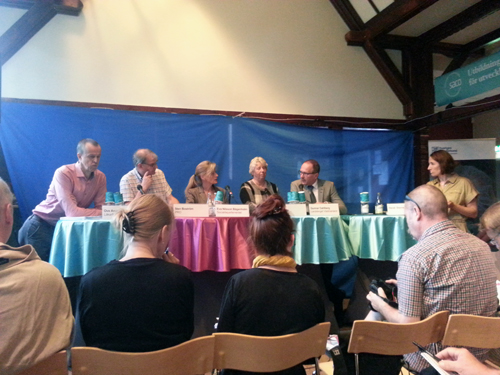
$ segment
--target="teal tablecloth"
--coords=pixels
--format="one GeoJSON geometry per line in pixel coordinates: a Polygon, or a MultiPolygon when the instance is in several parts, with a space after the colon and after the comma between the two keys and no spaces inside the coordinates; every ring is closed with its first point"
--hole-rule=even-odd
{"type": "Polygon", "coordinates": [[[349,217],[349,237],[352,247],[353,254],[361,258],[367,258],[377,260],[382,260],[397,261],[400,256],[409,248],[417,242],[408,234],[406,220],[404,216],[368,215],[354,215],[349,217]]]}
{"type": "Polygon", "coordinates": [[[55,266],[61,273],[65,277],[81,276],[85,274],[95,267],[104,265],[115,259],[119,259],[120,252],[123,248],[123,235],[108,221],[87,219],[85,220],[61,220],[57,223],[54,234],[51,250],[49,262],[55,266]]]}
{"type": "Polygon", "coordinates": [[[294,248],[292,249],[295,259],[298,264],[305,264],[310,263],[314,264],[327,263],[337,263],[340,261],[349,259],[353,254],[351,245],[348,235],[348,225],[339,217],[320,217],[307,216],[303,217],[293,217],[296,227],[294,248]]]}

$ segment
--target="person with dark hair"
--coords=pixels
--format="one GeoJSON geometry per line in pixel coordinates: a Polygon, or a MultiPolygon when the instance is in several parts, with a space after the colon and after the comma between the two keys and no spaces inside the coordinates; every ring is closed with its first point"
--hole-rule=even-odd
{"type": "Polygon", "coordinates": [[[84,341],[87,345],[113,351],[136,352],[154,351],[174,346],[189,340],[194,330],[194,289],[189,270],[179,265],[177,260],[167,249],[174,220],[172,211],[166,201],[151,193],[135,199],[116,216],[115,224],[129,235],[129,242],[122,259],[112,261],[104,266],[93,269],[82,278],[78,300],[78,319],[84,341]]]}
{"type": "Polygon", "coordinates": [[[339,210],[341,214],[347,214],[347,209],[344,203],[338,193],[333,182],[319,179],[320,165],[316,160],[311,159],[304,162],[298,172],[300,179],[292,182],[291,184],[290,191],[294,192],[299,191],[304,191],[306,200],[309,203],[337,203],[339,206],[339,210]]]}
{"type": "MultiPolygon", "coordinates": [[[[218,326],[218,332],[230,332],[261,336],[275,336],[300,332],[325,320],[325,307],[317,284],[307,276],[297,273],[296,265],[291,252],[294,240],[294,225],[286,209],[284,200],[278,195],[273,195],[255,208],[251,218],[249,230],[249,239],[257,255],[253,262],[253,268],[239,273],[231,277],[226,287],[222,301],[218,326]]],[[[305,374],[302,364],[278,373],[288,375],[305,374]]],[[[245,373],[226,369],[224,374],[240,374],[245,373]]]]}
{"type": "Polygon", "coordinates": [[[439,189],[444,193],[448,202],[448,215],[455,225],[463,231],[467,232],[466,218],[476,218],[478,214],[478,208],[477,203],[479,194],[470,180],[464,177],[459,176],[454,172],[455,164],[453,157],[447,152],[443,150],[439,150],[432,153],[429,158],[429,164],[428,169],[433,180],[427,183],[439,189]]]}
{"type": "Polygon", "coordinates": [[[59,351],[69,347],[74,320],[71,308],[69,294],[59,271],[52,265],[42,261],[31,244],[15,248],[6,244],[11,234],[14,220],[13,215],[13,196],[7,184],[0,177],[0,374],[9,375],[17,373],[24,369],[32,366],[59,351]]]}
{"type": "Polygon", "coordinates": [[[52,239],[57,221],[62,217],[100,216],[102,212],[101,208],[105,201],[106,187],[106,178],[103,172],[98,170],[101,154],[101,147],[94,139],[86,138],[80,141],[77,146],[77,152],[78,162],[58,168],[55,172],[45,200],[35,207],[31,216],[25,221],[18,234],[18,240],[21,245],[30,244],[36,249],[41,259],[45,261],[49,260],[52,239]],[[93,202],[94,207],[90,208],[93,202]]]}
{"type": "Polygon", "coordinates": [[[120,191],[126,204],[139,197],[144,194],[155,194],[171,205],[180,203],[172,194],[172,189],[166,180],[165,175],[158,167],[158,156],[152,151],[148,149],[139,149],[134,153],[133,158],[134,169],[130,171],[121,178],[120,183],[120,191]],[[137,189],[139,184],[142,189],[137,189]]]}
{"type": "Polygon", "coordinates": [[[203,204],[207,203],[208,194],[212,194],[212,199],[214,199],[217,192],[219,191],[223,193],[223,203],[228,203],[225,190],[217,186],[218,175],[216,171],[216,164],[209,161],[203,161],[197,165],[194,176],[192,175],[185,190],[186,203],[194,203],[203,204]]]}

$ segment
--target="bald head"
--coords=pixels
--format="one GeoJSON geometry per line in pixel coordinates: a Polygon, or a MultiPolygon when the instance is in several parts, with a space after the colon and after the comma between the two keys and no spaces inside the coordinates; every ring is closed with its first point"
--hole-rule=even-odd
{"type": "Polygon", "coordinates": [[[158,157],[155,153],[148,149],[140,149],[135,152],[133,156],[133,162],[135,167],[139,164],[143,164],[147,163],[147,161],[148,157],[149,157],[155,161],[157,161],[158,157]]]}
{"type": "Polygon", "coordinates": [[[431,220],[446,220],[448,217],[448,206],[446,198],[442,192],[437,188],[433,186],[425,184],[418,187],[407,195],[414,200],[419,206],[423,216],[431,220]]]}
{"type": "Polygon", "coordinates": [[[12,204],[13,202],[13,195],[11,192],[9,187],[5,181],[1,178],[0,179],[0,204],[2,208],[7,204],[12,204]]]}
{"type": "Polygon", "coordinates": [[[13,195],[10,190],[10,189],[3,179],[0,178],[0,242],[5,243],[9,238],[12,231],[13,219],[13,210],[12,206],[13,200],[13,195]]]}

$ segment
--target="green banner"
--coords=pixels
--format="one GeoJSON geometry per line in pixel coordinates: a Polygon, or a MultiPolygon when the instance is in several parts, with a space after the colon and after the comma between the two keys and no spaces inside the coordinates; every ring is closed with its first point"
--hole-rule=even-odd
{"type": "Polygon", "coordinates": [[[441,76],[435,79],[434,85],[435,93],[435,98],[437,106],[441,106],[478,95],[500,87],[500,52],[479,60],[474,63],[456,70],[447,74],[441,76]]]}

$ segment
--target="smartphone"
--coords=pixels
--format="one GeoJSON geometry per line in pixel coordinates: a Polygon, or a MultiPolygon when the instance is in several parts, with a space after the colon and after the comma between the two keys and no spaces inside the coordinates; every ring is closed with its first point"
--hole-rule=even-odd
{"type": "Polygon", "coordinates": [[[419,350],[420,355],[440,374],[443,375],[453,375],[448,372],[442,369],[437,363],[441,360],[435,356],[435,355],[431,353],[422,346],[417,343],[413,341],[413,343],[419,350]]]}

